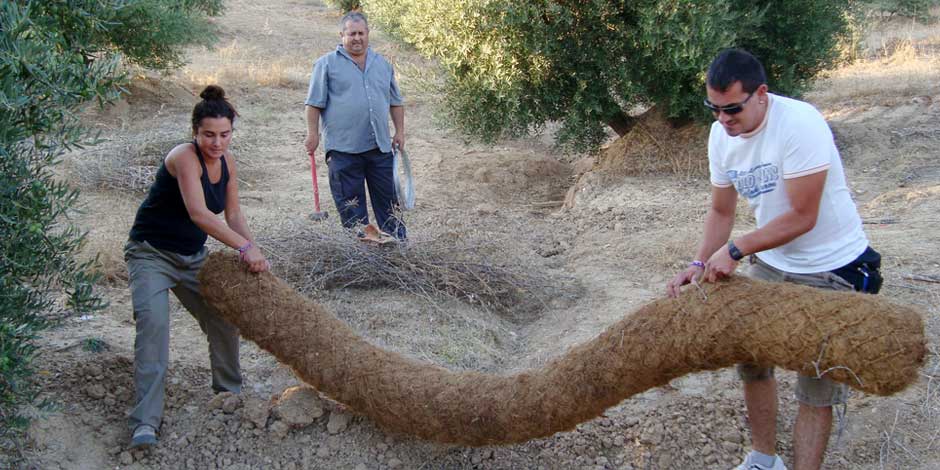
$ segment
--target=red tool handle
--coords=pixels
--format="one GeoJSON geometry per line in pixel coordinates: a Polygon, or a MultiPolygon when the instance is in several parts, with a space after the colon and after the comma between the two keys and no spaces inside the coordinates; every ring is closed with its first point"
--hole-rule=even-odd
{"type": "Polygon", "coordinates": [[[314,154],[310,154],[310,159],[312,180],[314,197],[314,208],[315,212],[320,213],[320,206],[317,175],[316,168],[315,158],[314,154]]]}

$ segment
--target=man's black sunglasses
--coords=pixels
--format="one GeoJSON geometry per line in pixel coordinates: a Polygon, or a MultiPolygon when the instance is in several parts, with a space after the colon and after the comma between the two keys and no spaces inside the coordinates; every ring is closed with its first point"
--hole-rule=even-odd
{"type": "Polygon", "coordinates": [[[728,115],[734,115],[740,113],[743,109],[743,107],[754,94],[754,91],[747,96],[745,100],[739,103],[731,104],[723,106],[716,106],[707,99],[704,100],[704,106],[710,110],[716,116],[722,112],[728,115]]]}

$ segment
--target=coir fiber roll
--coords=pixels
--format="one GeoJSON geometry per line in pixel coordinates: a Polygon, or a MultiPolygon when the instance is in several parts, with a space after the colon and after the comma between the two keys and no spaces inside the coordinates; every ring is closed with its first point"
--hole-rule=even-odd
{"type": "Polygon", "coordinates": [[[740,362],[774,365],[806,374],[825,372],[828,377],[869,393],[889,396],[915,381],[926,354],[922,318],[916,311],[864,294],[831,292],[788,284],[774,284],[739,278],[704,287],[704,292],[690,287],[680,298],[656,300],[629,314],[591,341],[578,345],[539,369],[505,376],[471,372],[454,372],[375,347],[351,330],[347,325],[270,273],[248,274],[234,256],[213,253],[199,275],[204,297],[221,315],[240,329],[241,334],[292,367],[299,377],[329,397],[347,405],[387,429],[435,441],[473,446],[522,442],[573,428],[626,398],[692,372],[724,368],[740,362]]]}

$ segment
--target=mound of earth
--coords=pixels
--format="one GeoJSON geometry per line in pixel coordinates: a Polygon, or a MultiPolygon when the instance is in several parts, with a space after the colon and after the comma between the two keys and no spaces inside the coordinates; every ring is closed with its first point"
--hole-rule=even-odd
{"type": "Polygon", "coordinates": [[[691,176],[704,175],[707,170],[707,156],[705,151],[709,127],[694,123],[675,126],[660,109],[654,107],[639,117],[638,121],[631,131],[602,149],[594,165],[594,171],[602,171],[618,175],[663,174],[676,174],[680,176],[691,176]]]}

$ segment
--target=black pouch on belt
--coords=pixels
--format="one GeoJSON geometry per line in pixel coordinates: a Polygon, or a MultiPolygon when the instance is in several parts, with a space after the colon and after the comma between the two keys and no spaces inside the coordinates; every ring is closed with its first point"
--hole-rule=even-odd
{"type": "Polygon", "coordinates": [[[881,259],[881,255],[869,246],[860,256],[850,263],[840,268],[830,271],[854,285],[856,291],[873,294],[878,294],[883,283],[883,278],[880,273],[881,259]]]}

